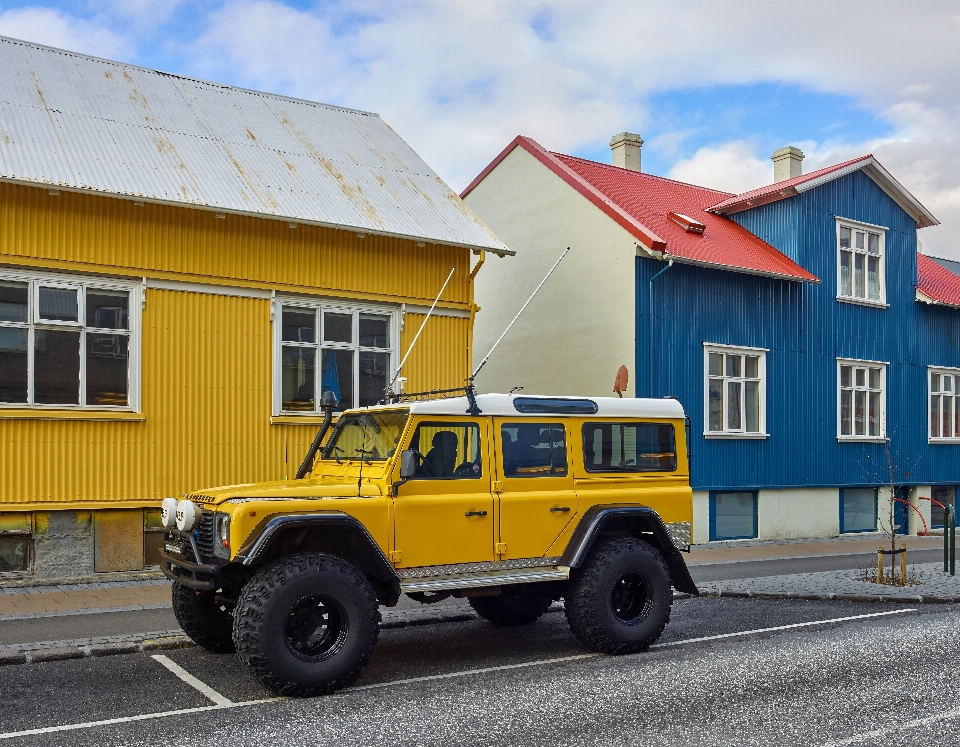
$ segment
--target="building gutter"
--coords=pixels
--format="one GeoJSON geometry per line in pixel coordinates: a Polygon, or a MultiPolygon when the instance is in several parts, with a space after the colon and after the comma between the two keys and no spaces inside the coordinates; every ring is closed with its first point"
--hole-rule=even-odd
{"type": "Polygon", "coordinates": [[[649,284],[648,298],[649,304],[649,327],[648,350],[648,396],[653,397],[654,388],[653,385],[653,352],[654,344],[653,339],[654,331],[654,317],[653,282],[673,266],[673,258],[667,259],[667,265],[651,277],[649,284]]]}

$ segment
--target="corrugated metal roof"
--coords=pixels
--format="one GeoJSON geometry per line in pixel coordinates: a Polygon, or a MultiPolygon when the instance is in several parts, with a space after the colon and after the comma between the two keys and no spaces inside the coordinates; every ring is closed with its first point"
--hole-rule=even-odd
{"type": "Polygon", "coordinates": [[[817,278],[778,250],[728,218],[705,212],[707,207],[730,195],[719,191],[548,151],[531,138],[519,136],[479,174],[460,196],[464,197],[478,184],[516,147],[522,147],[639,240],[642,245],[666,259],[747,273],[819,283],[817,278]],[[669,213],[682,214],[704,225],[704,231],[688,231],[669,217],[669,213]]]}
{"type": "Polygon", "coordinates": [[[877,161],[873,155],[866,155],[849,161],[837,164],[740,194],[730,196],[714,205],[708,207],[708,211],[719,214],[727,214],[744,210],[766,203],[790,197],[859,170],[863,170],[868,175],[917,222],[918,227],[928,227],[939,224],[938,220],[877,161]]]}
{"type": "Polygon", "coordinates": [[[196,80],[11,39],[0,37],[0,179],[305,223],[510,253],[508,249],[422,160],[378,115],[196,80]]]}
{"type": "Polygon", "coordinates": [[[918,277],[917,290],[928,302],[941,305],[960,307],[960,277],[958,273],[960,269],[960,264],[953,261],[930,257],[918,253],[917,257],[918,267],[918,277]]]}

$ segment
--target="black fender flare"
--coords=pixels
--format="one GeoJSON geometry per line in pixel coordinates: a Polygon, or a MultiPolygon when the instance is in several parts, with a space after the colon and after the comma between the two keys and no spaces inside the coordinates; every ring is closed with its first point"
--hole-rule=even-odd
{"type": "Polygon", "coordinates": [[[325,512],[308,514],[296,514],[268,517],[263,520],[255,527],[237,553],[234,560],[244,566],[252,566],[266,553],[274,541],[278,539],[282,533],[291,529],[299,529],[315,527],[337,527],[349,530],[355,537],[359,537],[377,578],[387,583],[399,592],[400,579],[378,545],[361,522],[352,516],[341,512],[325,512]]]}
{"type": "Polygon", "coordinates": [[[662,555],[667,565],[672,584],[678,591],[694,595],[700,595],[681,554],[672,541],[659,514],[650,507],[635,505],[594,505],[585,512],[565,548],[560,564],[574,569],[582,565],[596,540],[608,524],[620,520],[627,520],[642,528],[644,533],[651,533],[652,537],[641,538],[653,541],[662,555]]]}

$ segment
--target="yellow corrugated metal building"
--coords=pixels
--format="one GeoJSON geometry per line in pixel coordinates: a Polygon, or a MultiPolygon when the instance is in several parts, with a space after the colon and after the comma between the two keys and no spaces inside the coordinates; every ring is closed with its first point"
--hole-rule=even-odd
{"type": "Polygon", "coordinates": [[[62,578],[145,568],[159,539],[153,513],[161,498],[204,486],[292,477],[317,429],[320,390],[334,389],[345,407],[377,402],[451,269],[453,276],[402,372],[408,391],[459,386],[469,373],[473,302],[470,251],[509,252],[379,117],[184,79],[11,40],[0,39],[0,78],[8,82],[37,81],[21,102],[0,104],[0,572],[62,578]],[[91,96],[89,79],[121,80],[113,101],[91,96]],[[164,103],[138,124],[138,97],[164,103]],[[167,159],[165,141],[177,150],[176,160],[167,159]]]}

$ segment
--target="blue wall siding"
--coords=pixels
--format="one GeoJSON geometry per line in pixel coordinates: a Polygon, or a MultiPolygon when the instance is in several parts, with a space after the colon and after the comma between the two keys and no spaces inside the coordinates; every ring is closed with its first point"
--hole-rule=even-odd
{"type": "Polygon", "coordinates": [[[901,462],[910,468],[909,484],[960,484],[960,445],[927,444],[927,365],[960,367],[960,312],[921,304],[915,300],[916,266],[916,233],[914,221],[868,177],[858,172],[794,197],[734,215],[735,220],[799,262],[822,281],[818,284],[800,283],[676,264],[654,282],[653,377],[648,376],[650,278],[665,266],[662,262],[637,258],[637,393],[678,397],[693,422],[693,485],[699,489],[864,485],[875,483],[885,462],[882,444],[837,442],[837,357],[887,362],[887,429],[901,462]],[[704,342],[767,348],[767,440],[704,439],[704,377],[703,346],[704,342]],[[887,309],[837,302],[836,216],[886,227],[885,261],[887,309]]]}

